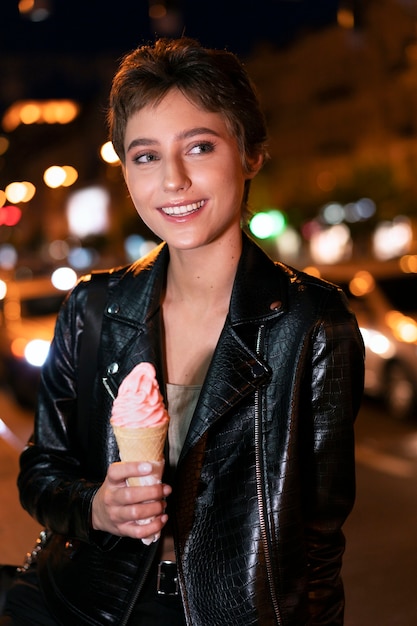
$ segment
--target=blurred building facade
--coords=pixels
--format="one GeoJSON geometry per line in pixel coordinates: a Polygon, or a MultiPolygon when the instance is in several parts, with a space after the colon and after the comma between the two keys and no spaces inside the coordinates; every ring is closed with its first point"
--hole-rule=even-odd
{"type": "MultiPolygon", "coordinates": [[[[286,50],[275,51],[270,46],[259,50],[249,63],[249,70],[260,91],[270,130],[272,160],[262,183],[268,189],[266,201],[290,211],[300,209],[302,219],[313,214],[320,204],[334,200],[350,202],[364,195],[370,196],[378,204],[378,218],[388,218],[401,212],[416,216],[417,196],[417,3],[413,1],[383,0],[359,0],[354,7],[354,21],[351,28],[335,25],[317,33],[311,33],[286,50]]],[[[265,188],[259,195],[265,196],[265,188]]]]}

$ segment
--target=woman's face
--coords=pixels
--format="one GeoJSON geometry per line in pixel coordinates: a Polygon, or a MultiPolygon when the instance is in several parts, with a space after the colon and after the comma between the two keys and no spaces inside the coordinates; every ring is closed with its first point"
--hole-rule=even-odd
{"type": "Polygon", "coordinates": [[[230,133],[221,114],[205,111],[191,102],[179,90],[171,90],[157,106],[148,106],[135,113],[127,122],[124,145],[126,158],[123,170],[127,186],[139,216],[154,233],[171,247],[185,250],[201,247],[221,238],[226,241],[240,233],[241,208],[245,179],[253,177],[259,168],[255,166],[249,175],[244,171],[236,140],[230,133]]]}

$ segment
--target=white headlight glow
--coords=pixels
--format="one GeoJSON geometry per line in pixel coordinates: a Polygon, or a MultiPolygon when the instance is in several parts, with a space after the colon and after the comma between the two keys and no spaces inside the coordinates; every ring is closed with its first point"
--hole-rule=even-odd
{"type": "Polygon", "coordinates": [[[30,341],[26,346],[24,353],[26,361],[31,365],[41,367],[44,363],[47,357],[49,351],[50,343],[49,341],[38,339],[30,341]]]}

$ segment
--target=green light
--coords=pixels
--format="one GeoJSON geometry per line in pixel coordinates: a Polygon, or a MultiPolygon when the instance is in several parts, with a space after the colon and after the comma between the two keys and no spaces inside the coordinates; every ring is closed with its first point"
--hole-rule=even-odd
{"type": "Polygon", "coordinates": [[[278,210],[273,209],[260,212],[254,215],[250,222],[249,227],[252,234],[260,239],[265,239],[271,237],[277,237],[285,230],[286,224],[285,216],[278,210]]]}

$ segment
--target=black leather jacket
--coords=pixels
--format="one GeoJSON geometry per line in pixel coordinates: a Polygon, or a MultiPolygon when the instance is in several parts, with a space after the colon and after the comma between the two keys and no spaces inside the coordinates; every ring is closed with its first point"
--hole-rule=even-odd
{"type": "MultiPolygon", "coordinates": [[[[363,380],[363,348],[357,325],[339,288],[279,264],[275,264],[246,236],[233,290],[229,314],[215,351],[183,449],[173,487],[177,498],[172,514],[181,587],[188,625],[197,626],[334,626],[343,624],[344,597],[340,575],[344,538],[341,527],[355,500],[353,423],[360,404],[363,380]]],[[[52,610],[63,625],[125,625],[157,546],[126,538],[120,538],[90,529],[91,502],[111,462],[118,460],[118,450],[109,423],[112,401],[108,388],[116,392],[119,384],[136,363],[149,360],[155,364],[160,384],[164,390],[164,370],[161,357],[160,303],[169,255],[167,246],[162,245],[142,261],[112,273],[99,353],[99,366],[92,397],[87,434],[81,436],[76,411],[78,359],[89,280],[80,281],[60,313],[48,362],[44,365],[33,440],[22,455],[19,482],[22,504],[38,521],[54,532],[47,547],[40,554],[38,565],[40,581],[52,610]]]]}

